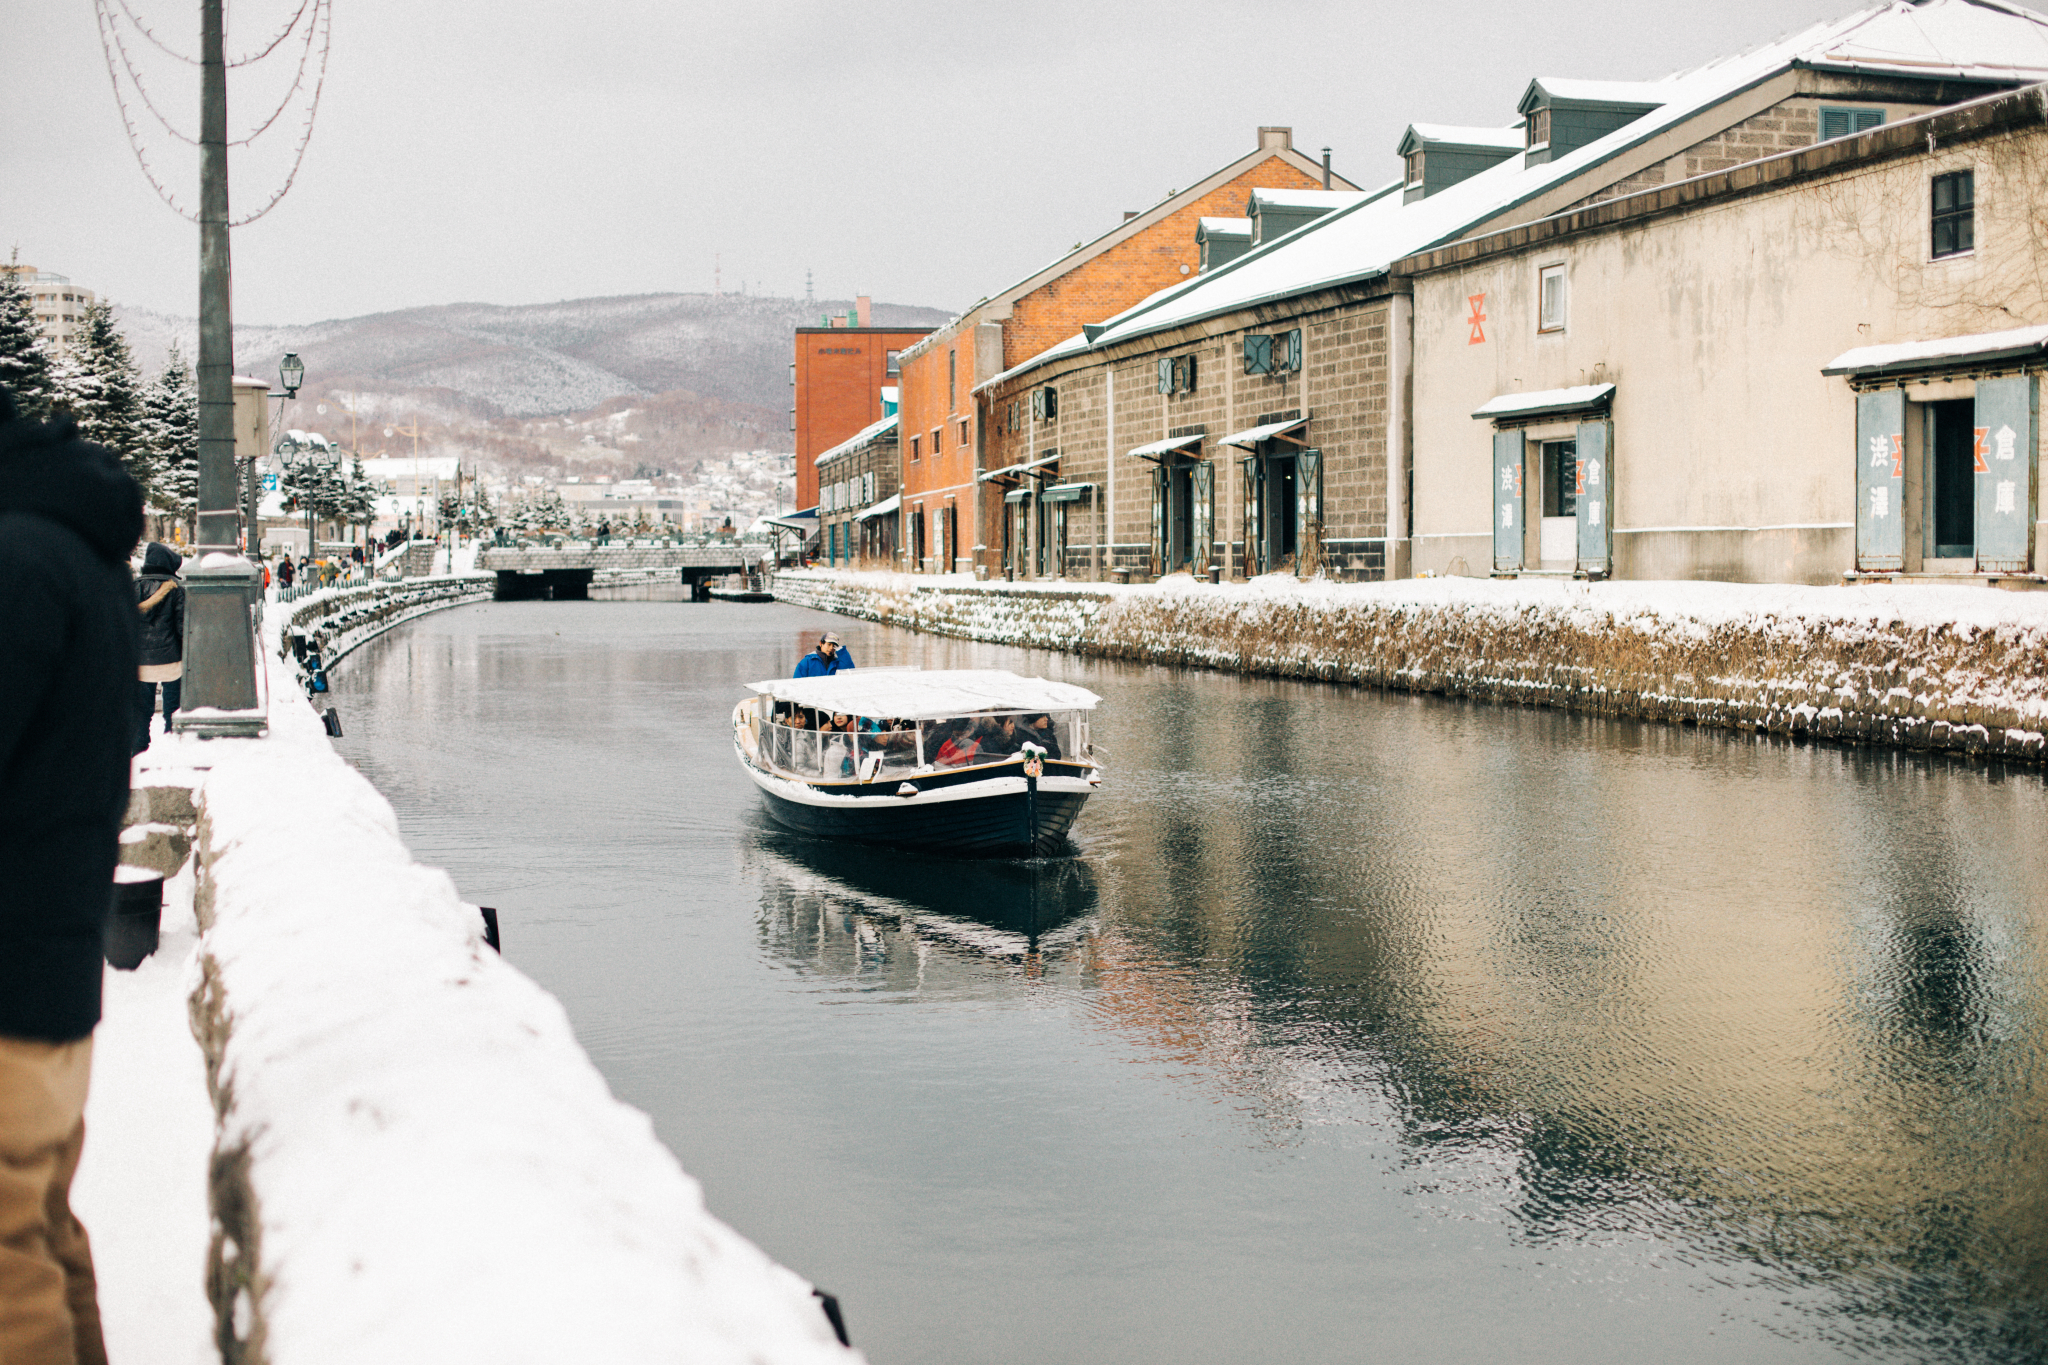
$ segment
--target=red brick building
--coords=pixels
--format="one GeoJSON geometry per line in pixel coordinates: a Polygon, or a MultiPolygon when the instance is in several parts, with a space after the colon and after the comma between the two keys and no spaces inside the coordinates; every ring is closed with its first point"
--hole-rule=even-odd
{"type": "Polygon", "coordinates": [[[792,368],[794,433],[796,456],[796,510],[817,507],[820,493],[815,458],[883,418],[882,388],[896,385],[897,355],[930,334],[932,328],[873,328],[868,324],[868,299],[862,297],[851,319],[835,319],[840,325],[796,328],[792,368]]]}
{"type": "MultiPolygon", "coordinates": [[[[1001,570],[1003,490],[982,479],[989,428],[1010,414],[981,411],[973,394],[977,386],[1201,269],[1196,232],[1202,218],[1244,218],[1253,190],[1357,190],[1322,164],[1294,150],[1288,128],[1260,128],[1257,149],[1142,212],[1127,213],[1122,223],[1047,267],[980,302],[957,319],[901,352],[900,446],[903,471],[899,563],[918,572],[1001,570]]],[[[799,477],[805,467],[800,436],[799,477]]]]}

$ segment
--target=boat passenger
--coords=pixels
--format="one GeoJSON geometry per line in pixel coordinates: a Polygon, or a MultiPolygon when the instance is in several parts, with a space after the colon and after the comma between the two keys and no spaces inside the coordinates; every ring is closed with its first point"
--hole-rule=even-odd
{"type": "Polygon", "coordinates": [[[790,727],[801,729],[810,728],[810,719],[808,714],[803,708],[794,708],[784,719],[784,723],[790,727]]]}
{"type": "Polygon", "coordinates": [[[792,676],[798,678],[829,676],[855,667],[850,651],[846,650],[835,633],[825,632],[813,653],[804,656],[799,662],[792,676]]]}
{"type": "Polygon", "coordinates": [[[982,723],[979,736],[982,755],[986,758],[1001,758],[1016,754],[1024,739],[1018,732],[1017,719],[1013,714],[990,718],[982,723]]]}
{"type": "Polygon", "coordinates": [[[974,734],[974,722],[970,720],[958,720],[947,723],[942,733],[944,737],[938,747],[934,760],[938,766],[962,766],[976,761],[980,751],[980,745],[974,734]]]}
{"type": "Polygon", "coordinates": [[[1032,743],[1045,750],[1047,758],[1056,760],[1062,757],[1055,728],[1048,714],[1042,714],[1027,718],[1018,731],[1019,743],[1032,743]]]}

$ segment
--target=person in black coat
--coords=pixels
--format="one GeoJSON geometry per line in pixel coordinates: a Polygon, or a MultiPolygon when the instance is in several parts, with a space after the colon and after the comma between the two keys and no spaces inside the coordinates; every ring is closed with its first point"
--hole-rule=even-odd
{"type": "Polygon", "coordinates": [[[157,706],[157,690],[161,686],[165,734],[169,734],[181,699],[182,660],[185,590],[177,577],[183,559],[168,546],[152,541],[147,547],[141,571],[135,582],[135,594],[141,619],[137,727],[132,746],[136,754],[149,747],[151,722],[157,706]]]}
{"type": "Polygon", "coordinates": [[[111,901],[118,836],[127,796],[138,654],[138,615],[126,561],[143,530],[141,492],[112,452],[78,438],[74,423],[19,420],[11,393],[0,387],[0,1216],[13,1266],[0,1293],[0,1358],[104,1360],[89,1243],[67,1200],[83,1141],[82,1120],[94,1029],[101,1015],[102,929],[111,901]]]}

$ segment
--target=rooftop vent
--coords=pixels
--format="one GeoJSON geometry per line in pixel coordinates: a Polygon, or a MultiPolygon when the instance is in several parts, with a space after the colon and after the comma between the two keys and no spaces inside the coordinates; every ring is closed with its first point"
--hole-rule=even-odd
{"type": "Polygon", "coordinates": [[[1292,127],[1261,126],[1258,130],[1258,149],[1263,150],[1290,150],[1292,146],[1292,127]]]}

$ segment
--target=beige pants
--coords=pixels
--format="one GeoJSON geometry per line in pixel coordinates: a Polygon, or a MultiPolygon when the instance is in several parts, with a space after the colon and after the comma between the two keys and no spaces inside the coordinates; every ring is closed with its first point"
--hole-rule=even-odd
{"type": "Polygon", "coordinates": [[[69,1192],[83,1146],[83,1112],[90,1072],[91,1038],[62,1045],[0,1037],[0,1360],[7,1365],[106,1365],[87,1233],[69,1208],[69,1192]]]}

